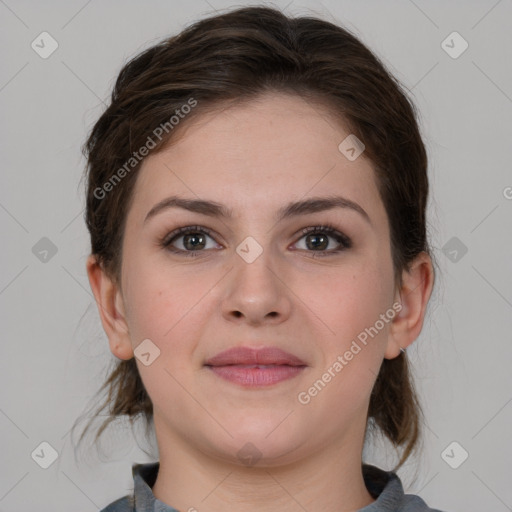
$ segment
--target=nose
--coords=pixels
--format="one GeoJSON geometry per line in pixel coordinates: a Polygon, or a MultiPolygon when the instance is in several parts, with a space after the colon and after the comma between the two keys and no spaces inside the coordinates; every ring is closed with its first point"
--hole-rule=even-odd
{"type": "Polygon", "coordinates": [[[287,282],[287,276],[281,267],[271,261],[270,251],[263,251],[251,264],[237,254],[234,255],[234,268],[229,274],[222,306],[222,313],[225,318],[232,322],[246,323],[254,326],[262,324],[278,324],[284,321],[290,316],[291,308],[291,299],[292,293],[287,282]]]}

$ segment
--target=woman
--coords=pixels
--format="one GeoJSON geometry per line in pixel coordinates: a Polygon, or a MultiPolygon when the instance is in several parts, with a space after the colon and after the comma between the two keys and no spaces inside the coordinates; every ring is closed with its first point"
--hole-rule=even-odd
{"type": "Polygon", "coordinates": [[[112,415],[100,430],[117,417],[142,415],[155,430],[159,452],[159,462],[133,465],[134,493],[110,504],[103,512],[160,510],[315,511],[432,511],[419,496],[406,495],[395,471],[412,454],[420,438],[421,411],[410,376],[405,349],[419,336],[435,277],[426,233],[427,159],[412,104],[382,64],[358,39],[339,26],[314,18],[291,18],[269,7],[247,7],[203,20],[141,53],[121,70],[112,95],[112,102],[94,126],[84,149],[88,159],[86,220],[92,241],[86,269],[112,353],[120,360],[105,385],[110,391],[105,403],[112,415]],[[362,462],[363,443],[371,432],[381,432],[402,454],[392,472],[362,462]]]}

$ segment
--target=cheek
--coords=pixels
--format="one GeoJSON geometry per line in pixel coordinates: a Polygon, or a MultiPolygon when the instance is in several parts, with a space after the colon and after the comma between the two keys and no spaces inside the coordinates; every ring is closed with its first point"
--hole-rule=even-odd
{"type": "Polygon", "coordinates": [[[190,346],[190,340],[200,339],[194,335],[196,330],[200,330],[201,320],[208,305],[208,299],[205,295],[212,286],[207,278],[199,280],[193,280],[186,272],[172,271],[157,268],[150,265],[143,266],[139,265],[137,271],[130,274],[129,293],[127,299],[129,306],[129,320],[130,334],[134,347],[144,339],[149,338],[159,348],[163,355],[170,354],[175,359],[185,353],[190,353],[194,347],[190,346]]]}
{"type": "Polygon", "coordinates": [[[317,340],[323,352],[322,360],[297,399],[300,404],[307,404],[308,410],[322,415],[335,409],[339,414],[333,427],[334,431],[339,427],[338,422],[353,416],[366,407],[376,377],[383,359],[390,322],[394,316],[392,305],[392,276],[378,263],[367,262],[364,266],[343,269],[332,274],[328,284],[324,283],[318,288],[313,287],[309,288],[316,304],[312,309],[318,311],[323,323],[329,327],[328,333],[317,340]],[[386,321],[381,319],[387,313],[386,321]]]}
{"type": "MultiPolygon", "coordinates": [[[[348,344],[362,332],[373,325],[392,305],[393,290],[392,277],[390,270],[382,262],[370,261],[363,262],[338,268],[321,280],[309,281],[300,285],[302,290],[307,290],[306,302],[322,321],[325,327],[326,340],[332,340],[330,350],[339,349],[348,344]]],[[[385,334],[388,324],[380,330],[385,334]]]]}
{"type": "Polygon", "coordinates": [[[180,413],[175,409],[181,400],[169,400],[169,397],[179,397],[184,391],[173,377],[183,374],[189,368],[197,342],[200,338],[201,320],[198,316],[205,306],[200,299],[206,292],[199,286],[187,286],[181,277],[174,275],[169,284],[162,274],[147,268],[144,272],[140,272],[132,279],[130,291],[130,336],[134,350],[142,340],[150,339],[149,352],[156,355],[150,364],[146,365],[136,357],[136,363],[141,377],[154,405],[165,403],[169,413],[180,413]]]}

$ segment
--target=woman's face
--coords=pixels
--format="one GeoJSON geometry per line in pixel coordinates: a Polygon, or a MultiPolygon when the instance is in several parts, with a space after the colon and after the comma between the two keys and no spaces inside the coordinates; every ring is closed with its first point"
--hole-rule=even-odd
{"type": "Polygon", "coordinates": [[[124,234],[121,303],[128,330],[126,342],[135,351],[138,370],[153,404],[159,443],[177,443],[221,459],[243,463],[244,456],[260,457],[269,465],[292,462],[328,446],[350,446],[362,441],[370,394],[383,358],[398,355],[389,335],[396,300],[387,215],[378,192],[371,164],[363,154],[354,160],[349,147],[337,147],[350,134],[322,108],[295,96],[272,94],[249,103],[196,118],[172,147],[146,158],[140,171],[124,234]],[[217,367],[215,371],[205,364],[208,359],[232,347],[276,347],[295,356],[304,362],[300,369],[280,364],[266,369],[217,367]],[[151,215],[152,208],[171,196],[186,200],[213,202],[231,215],[220,217],[212,206],[200,212],[174,206],[163,207],[151,215]],[[289,206],[314,199],[342,198],[357,207],[289,206]],[[270,379],[279,374],[290,377],[272,384],[245,385],[222,377],[227,374],[249,379],[270,379]],[[302,229],[331,225],[349,244],[324,229],[302,234],[302,229]],[[190,232],[168,238],[175,229],[191,227],[190,232]]]}

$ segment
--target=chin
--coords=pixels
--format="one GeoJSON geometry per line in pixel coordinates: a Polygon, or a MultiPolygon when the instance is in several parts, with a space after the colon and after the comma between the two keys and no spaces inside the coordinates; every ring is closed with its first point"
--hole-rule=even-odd
{"type": "Polygon", "coordinates": [[[291,428],[291,424],[286,424],[288,420],[282,421],[286,415],[278,414],[275,421],[272,416],[262,419],[248,418],[244,425],[230,425],[225,427],[234,437],[223,436],[222,440],[218,439],[218,444],[212,439],[211,446],[217,452],[216,456],[228,462],[249,466],[264,467],[280,466],[294,462],[300,457],[298,449],[306,443],[311,436],[304,431],[302,435],[291,428]]]}

